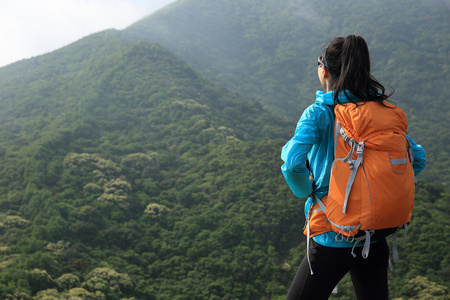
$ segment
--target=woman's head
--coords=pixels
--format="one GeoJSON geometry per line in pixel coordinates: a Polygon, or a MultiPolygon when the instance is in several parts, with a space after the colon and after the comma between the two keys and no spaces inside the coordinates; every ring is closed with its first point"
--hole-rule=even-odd
{"type": "Polygon", "coordinates": [[[372,101],[377,101],[381,102],[391,96],[385,94],[385,89],[370,73],[370,60],[368,47],[365,41],[361,36],[352,35],[334,38],[325,48],[319,58],[323,63],[326,70],[324,70],[328,89],[335,92],[334,103],[339,103],[338,97],[339,93],[348,91],[358,98],[363,100],[372,101]]]}

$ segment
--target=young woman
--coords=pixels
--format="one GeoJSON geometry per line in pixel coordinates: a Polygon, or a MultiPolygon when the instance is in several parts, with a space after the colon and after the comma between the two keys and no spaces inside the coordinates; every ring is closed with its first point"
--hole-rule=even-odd
{"type": "MultiPolygon", "coordinates": [[[[294,137],[283,147],[281,157],[284,162],[282,171],[290,187],[298,197],[308,197],[313,193],[320,199],[328,194],[331,168],[334,158],[334,133],[335,117],[333,108],[336,104],[355,103],[360,106],[369,101],[374,101],[383,106],[390,95],[386,94],[385,88],[370,74],[370,66],[369,51],[366,43],[362,37],[354,35],[334,38],[323,51],[318,60],[318,75],[321,85],[327,92],[317,91],[316,101],[304,111],[297,125],[294,137]],[[313,179],[309,174],[314,174],[313,179]]],[[[345,274],[350,272],[357,299],[388,299],[387,273],[389,256],[389,249],[385,238],[381,238],[370,245],[370,256],[363,258],[361,245],[337,238],[335,232],[331,230],[311,237],[308,252],[300,265],[291,285],[286,299],[328,299],[334,288],[345,274]]],[[[413,169],[416,176],[425,166],[425,154],[423,148],[409,137],[414,155],[413,169]]],[[[306,216],[314,200],[310,196],[305,205],[306,216]]]]}

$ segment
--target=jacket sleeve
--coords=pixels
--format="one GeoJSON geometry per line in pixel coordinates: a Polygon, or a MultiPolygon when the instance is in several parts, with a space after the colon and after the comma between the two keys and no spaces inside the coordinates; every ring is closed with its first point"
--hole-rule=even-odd
{"type": "Polygon", "coordinates": [[[282,149],[281,158],[284,162],[281,168],[281,170],[287,183],[295,195],[301,198],[309,196],[313,190],[313,185],[309,178],[310,175],[305,163],[307,159],[308,154],[311,150],[313,145],[317,142],[319,133],[317,122],[317,117],[313,110],[310,106],[304,112],[298,123],[294,137],[290,139],[282,149]]]}
{"type": "Polygon", "coordinates": [[[414,172],[416,177],[424,168],[425,168],[426,164],[425,152],[422,146],[417,144],[416,144],[414,140],[408,136],[407,137],[411,143],[412,148],[414,156],[413,167],[414,172]]]}

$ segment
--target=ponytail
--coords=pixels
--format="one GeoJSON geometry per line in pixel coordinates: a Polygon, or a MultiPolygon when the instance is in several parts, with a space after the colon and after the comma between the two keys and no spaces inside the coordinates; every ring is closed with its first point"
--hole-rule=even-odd
{"type": "Polygon", "coordinates": [[[338,37],[332,40],[322,53],[323,60],[326,64],[327,69],[331,76],[330,82],[331,88],[334,92],[334,100],[335,104],[340,103],[339,98],[339,94],[344,93],[350,101],[356,103],[351,100],[351,96],[346,93],[349,92],[354,96],[364,101],[376,101],[384,105],[383,101],[388,99],[392,94],[387,95],[384,86],[375,79],[370,73],[370,62],[369,51],[366,42],[362,37],[355,35],[350,35],[343,37],[338,37]]]}

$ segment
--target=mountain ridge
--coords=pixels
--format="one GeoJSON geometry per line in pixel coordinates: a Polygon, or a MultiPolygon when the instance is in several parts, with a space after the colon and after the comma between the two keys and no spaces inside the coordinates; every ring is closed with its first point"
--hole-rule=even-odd
{"type": "MultiPolygon", "coordinates": [[[[404,101],[404,83],[410,90],[424,79],[418,71],[439,68],[449,46],[445,38],[445,29],[448,24],[449,4],[445,1],[417,1],[416,6],[404,9],[407,1],[366,3],[356,1],[309,3],[305,1],[282,1],[275,4],[267,1],[251,1],[243,3],[235,3],[231,1],[210,1],[192,0],[176,2],[165,10],[146,17],[123,30],[124,35],[131,39],[143,39],[159,43],[185,60],[206,77],[231,89],[250,96],[257,95],[242,90],[257,79],[273,78],[259,61],[271,67],[272,72],[278,72],[277,64],[283,63],[285,74],[277,74],[279,85],[293,77],[296,81],[290,81],[288,85],[292,91],[290,97],[300,102],[310,103],[309,96],[301,95],[302,91],[313,93],[315,87],[320,87],[315,77],[315,59],[326,44],[332,37],[351,33],[362,34],[368,42],[373,58],[373,64],[377,77],[387,84],[394,86],[400,95],[399,102],[404,101]],[[407,76],[407,80],[415,80],[412,84],[399,77],[403,70],[394,71],[395,65],[415,74],[418,78],[407,76]],[[421,60],[420,56],[411,55],[426,50],[427,60],[421,60]],[[228,82],[237,76],[241,79],[234,81],[234,86],[228,82]],[[401,10],[401,16],[390,18],[401,10]],[[424,28],[428,28],[433,34],[429,36],[424,28]],[[228,58],[235,59],[234,65],[229,63],[228,58]],[[222,17],[215,17],[218,11],[222,12],[222,17]],[[331,12],[338,14],[339,18],[334,17],[331,12]],[[241,63],[246,67],[240,68],[241,63]],[[227,58],[222,60],[221,55],[227,58]]],[[[284,98],[280,104],[286,108],[280,112],[296,118],[299,111],[299,106],[292,106],[292,100],[284,98]],[[288,114],[294,107],[295,115],[288,114]]],[[[284,108],[276,108],[280,103],[276,101],[271,104],[260,94],[257,99],[277,113],[284,108]]],[[[263,89],[266,94],[275,95],[269,89],[263,89]]],[[[441,79],[434,75],[433,79],[438,83],[441,79]]]]}
{"type": "MultiPolygon", "coordinates": [[[[112,299],[283,299],[297,267],[306,252],[305,238],[301,234],[304,223],[303,200],[296,198],[288,188],[280,171],[280,148],[294,132],[295,124],[291,119],[274,116],[259,103],[210,81],[186,62],[159,44],[145,41],[131,41],[123,31],[111,30],[93,35],[54,52],[0,69],[0,231],[0,298],[29,299],[55,298],[112,299]]],[[[450,226],[447,216],[449,193],[444,188],[420,180],[417,186],[415,207],[405,250],[399,249],[401,258],[394,273],[389,274],[390,292],[393,297],[417,297],[421,295],[447,295],[449,286],[449,254],[445,247],[450,226]]],[[[349,278],[344,278],[332,299],[348,299],[354,296],[349,278]]]]}

